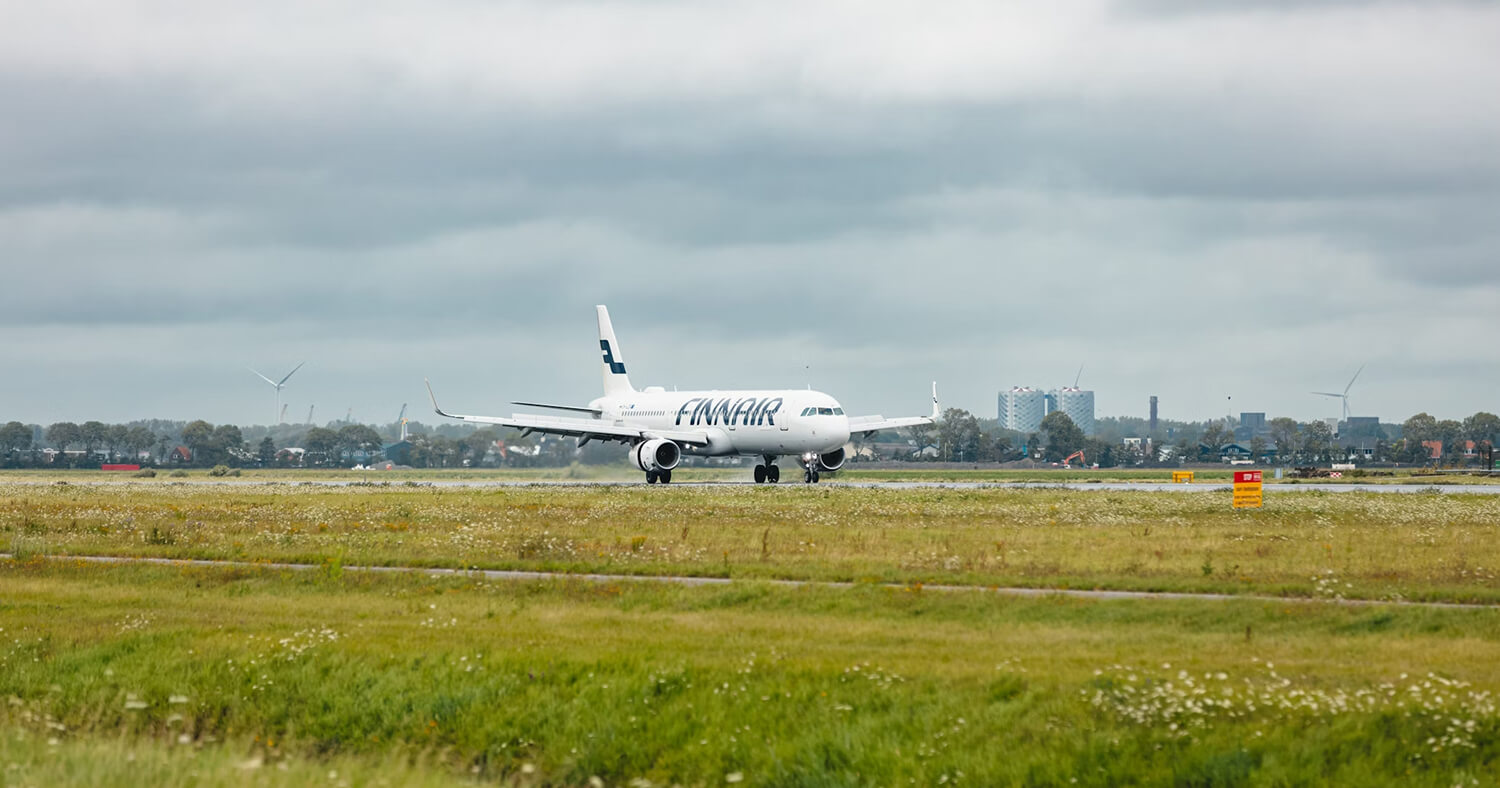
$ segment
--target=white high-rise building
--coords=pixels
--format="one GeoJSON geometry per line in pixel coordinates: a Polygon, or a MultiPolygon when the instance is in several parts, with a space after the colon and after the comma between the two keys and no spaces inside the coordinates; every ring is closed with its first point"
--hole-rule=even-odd
{"type": "Polygon", "coordinates": [[[1054,408],[1063,412],[1087,435],[1093,435],[1095,430],[1094,403],[1094,391],[1076,388],[1066,387],[1051,391],[1048,395],[1055,403],[1054,408]]]}
{"type": "Polygon", "coordinates": [[[1045,396],[1042,391],[1026,387],[1018,387],[998,393],[998,421],[1001,428],[1027,433],[1037,431],[1045,414],[1045,396]]]}

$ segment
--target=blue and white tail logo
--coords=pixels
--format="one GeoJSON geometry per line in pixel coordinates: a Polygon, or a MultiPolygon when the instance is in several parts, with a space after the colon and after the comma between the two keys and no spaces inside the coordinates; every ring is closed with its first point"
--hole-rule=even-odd
{"type": "Polygon", "coordinates": [[[621,375],[626,374],[626,369],[623,363],[614,360],[609,340],[601,339],[600,342],[603,357],[603,361],[608,367],[611,374],[621,375]]]}
{"type": "Polygon", "coordinates": [[[602,366],[603,390],[606,396],[623,396],[634,391],[629,380],[619,343],[615,336],[606,307],[600,304],[597,309],[600,347],[602,352],[602,366]]]}

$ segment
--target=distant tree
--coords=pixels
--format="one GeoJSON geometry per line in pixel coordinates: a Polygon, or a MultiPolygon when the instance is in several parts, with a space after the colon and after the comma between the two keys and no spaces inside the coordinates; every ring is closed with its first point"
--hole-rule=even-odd
{"type": "Polygon", "coordinates": [[[1045,456],[1048,461],[1058,462],[1085,446],[1086,438],[1083,432],[1065,412],[1059,410],[1048,414],[1042,420],[1040,428],[1045,437],[1045,456]]]}
{"type": "Polygon", "coordinates": [[[109,426],[99,421],[91,420],[80,425],[80,436],[86,452],[92,455],[95,450],[104,447],[107,443],[109,436],[109,426]]]}
{"type": "Polygon", "coordinates": [[[330,429],[319,427],[310,428],[302,441],[308,454],[316,456],[306,458],[310,462],[316,461],[320,464],[327,464],[333,460],[332,454],[339,447],[339,434],[330,429]]]}
{"type": "Polygon", "coordinates": [[[1276,447],[1278,462],[1295,462],[1299,452],[1299,426],[1295,420],[1287,417],[1278,417],[1270,420],[1268,427],[1271,439],[1276,447]]]}
{"type": "Polygon", "coordinates": [[[123,425],[115,424],[117,425],[110,425],[107,429],[107,434],[106,443],[108,447],[111,459],[115,460],[124,448],[129,435],[129,429],[123,425]]]}
{"type": "Polygon", "coordinates": [[[351,456],[356,452],[364,451],[367,455],[372,455],[382,446],[382,440],[378,432],[366,425],[360,424],[350,424],[342,427],[338,433],[338,444],[342,453],[347,456],[351,456]]]}
{"type": "Polygon", "coordinates": [[[1258,435],[1251,438],[1249,448],[1252,459],[1259,461],[1267,453],[1267,445],[1265,439],[1258,435]]]}
{"type": "Polygon", "coordinates": [[[1232,439],[1233,432],[1215,422],[1205,426],[1199,442],[1211,449],[1213,457],[1217,459],[1219,450],[1222,445],[1232,439]]]}
{"type": "Polygon", "coordinates": [[[920,457],[926,448],[937,446],[936,434],[937,430],[934,425],[922,424],[906,428],[907,433],[914,443],[916,456],[920,457]]]}
{"type": "Polygon", "coordinates": [[[51,425],[46,432],[46,437],[49,443],[60,451],[66,452],[69,446],[81,444],[82,440],[82,431],[76,423],[68,422],[59,422],[51,425]]]}
{"type": "Polygon", "coordinates": [[[1402,434],[1404,438],[1417,444],[1437,438],[1437,419],[1422,411],[1406,420],[1403,424],[1402,434]]]}
{"type": "Polygon", "coordinates": [[[938,426],[939,453],[946,461],[977,461],[979,453],[980,433],[977,417],[964,409],[950,408],[944,411],[942,420],[938,426]]]}
{"type": "Polygon", "coordinates": [[[275,461],[277,453],[275,443],[271,437],[267,435],[259,442],[256,454],[259,464],[263,467],[270,467],[275,461]]]}
{"type": "Polygon", "coordinates": [[[164,432],[155,435],[155,443],[157,450],[157,462],[165,462],[169,455],[173,443],[171,434],[164,432]]]}
{"type": "Polygon", "coordinates": [[[206,464],[213,459],[214,445],[214,427],[204,420],[196,420],[186,425],[182,431],[182,442],[189,449],[193,462],[201,464],[206,464]]]}
{"type": "MultiPolygon", "coordinates": [[[[429,436],[427,444],[427,451],[429,467],[449,468],[457,454],[457,446],[455,440],[444,435],[429,436]]],[[[544,454],[549,455],[550,465],[564,465],[571,461],[573,442],[549,436],[543,444],[544,454]]]]}
{"type": "Polygon", "coordinates": [[[1447,419],[1436,422],[1433,439],[1441,441],[1444,451],[1445,460],[1455,460],[1462,457],[1464,453],[1464,432],[1462,423],[1456,420],[1447,419]]]}
{"type": "Polygon", "coordinates": [[[1008,461],[1013,453],[1011,438],[1005,434],[997,432],[981,433],[981,444],[980,449],[981,459],[996,462],[1008,461]]]}
{"type": "Polygon", "coordinates": [[[128,428],[124,444],[126,449],[129,453],[132,460],[138,458],[141,452],[149,450],[158,438],[146,427],[138,425],[128,428]]]}
{"type": "Polygon", "coordinates": [[[237,465],[241,462],[244,454],[244,440],[241,430],[236,425],[224,424],[214,428],[212,435],[213,460],[215,464],[226,463],[237,465]]]}
{"type": "Polygon", "coordinates": [[[33,441],[33,434],[31,429],[18,421],[11,421],[0,427],[0,449],[5,452],[7,460],[14,460],[17,454],[31,449],[33,441]]]}
{"type": "Polygon", "coordinates": [[[1313,421],[1302,425],[1301,429],[1302,437],[1302,452],[1306,459],[1313,462],[1327,461],[1333,440],[1332,430],[1325,421],[1313,421]]]}
{"type": "Polygon", "coordinates": [[[1483,445],[1495,446],[1500,440],[1500,416],[1490,413],[1480,411],[1465,419],[1463,423],[1463,432],[1466,438],[1475,442],[1476,446],[1483,445]]]}

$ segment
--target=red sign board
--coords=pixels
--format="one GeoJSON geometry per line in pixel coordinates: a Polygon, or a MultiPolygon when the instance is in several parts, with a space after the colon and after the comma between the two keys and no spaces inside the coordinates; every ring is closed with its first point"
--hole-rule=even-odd
{"type": "Polygon", "coordinates": [[[1234,472],[1234,484],[1245,484],[1249,483],[1258,484],[1262,483],[1262,471],[1257,470],[1253,471],[1238,471],[1234,472]]]}
{"type": "Polygon", "coordinates": [[[137,464],[101,464],[101,470],[106,471],[139,471],[141,467],[137,464]]]}

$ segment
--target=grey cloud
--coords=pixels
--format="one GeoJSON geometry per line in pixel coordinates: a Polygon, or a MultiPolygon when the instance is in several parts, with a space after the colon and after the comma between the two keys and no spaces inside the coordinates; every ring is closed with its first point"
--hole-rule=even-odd
{"type": "Polygon", "coordinates": [[[1082,3],[1035,15],[985,4],[806,11],[797,27],[727,6],[550,4],[321,7],[285,38],[270,34],[291,6],[272,4],[219,23],[212,9],[89,7],[125,35],[64,58],[42,10],[28,10],[31,39],[0,32],[0,100],[27,121],[0,129],[0,252],[9,284],[0,294],[0,364],[22,365],[49,395],[12,381],[0,391],[14,408],[85,418],[108,384],[155,393],[109,400],[119,418],[211,408],[215,420],[255,419],[265,407],[242,367],[312,361],[296,396],[375,413],[420,396],[420,377],[443,378],[452,397],[486,407],[517,395],[571,401],[593,395],[591,304],[610,303],[634,368],[663,385],[823,385],[864,411],[920,411],[926,379],[940,378],[948,401],[989,414],[997,387],[1059,383],[1085,362],[1103,412],[1126,412],[1160,392],[1184,415],[1214,416],[1225,397],[1306,418],[1324,404],[1300,395],[1368,359],[1372,387],[1362,400],[1392,419],[1411,409],[1478,409],[1474,385],[1435,390],[1429,383],[1489,375],[1498,360],[1485,347],[1431,348],[1453,336],[1492,333],[1500,244],[1491,221],[1500,187],[1500,110],[1478,78],[1498,64],[1485,39],[1500,17],[1484,6],[1225,4],[1212,13],[1082,3]],[[501,16],[540,39],[479,49],[475,37],[501,16]],[[1252,346],[1265,362],[1246,367],[1228,346],[1252,346]],[[1428,24],[1426,38],[1405,35],[1413,18],[1428,24]],[[618,20],[638,37],[601,35],[618,20]],[[175,34],[153,24],[180,11],[175,34]],[[386,47],[398,32],[416,45],[386,47]]]}

